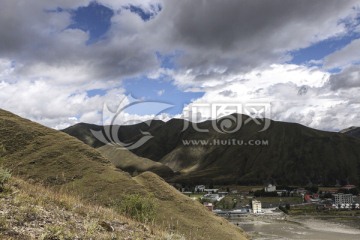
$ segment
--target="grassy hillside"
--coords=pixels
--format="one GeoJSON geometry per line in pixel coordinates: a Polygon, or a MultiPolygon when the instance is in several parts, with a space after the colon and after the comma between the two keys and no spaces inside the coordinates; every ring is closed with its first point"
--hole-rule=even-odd
{"type": "MultiPolygon", "coordinates": [[[[96,131],[100,131],[104,132],[106,129],[110,129],[110,126],[100,126],[92,124],[80,123],[62,130],[64,132],[68,134],[77,138],[88,145],[97,148],[106,145],[106,144],[99,140],[94,137],[91,130],[96,131]]],[[[164,124],[164,122],[159,120],[154,120],[150,122],[145,122],[133,125],[119,126],[119,129],[118,136],[120,140],[125,142],[128,141],[140,134],[141,134],[141,131],[148,131],[151,129],[155,128],[164,124]]],[[[114,125],[115,129],[118,126],[114,125]]]]}
{"type": "MultiPolygon", "coordinates": [[[[99,126],[92,124],[80,123],[63,130],[62,131],[77,138],[86,144],[95,148],[104,156],[112,162],[116,167],[133,175],[147,171],[153,172],[162,177],[168,178],[174,175],[172,169],[158,162],[153,161],[149,159],[140,157],[122,148],[118,144],[117,146],[106,144],[95,137],[91,131],[100,131],[104,133],[104,136],[108,136],[105,133],[111,126],[99,126]]],[[[148,131],[165,123],[155,119],[147,124],[146,122],[133,125],[128,125],[119,127],[118,136],[121,141],[126,142],[132,142],[132,139],[136,139],[137,136],[141,134],[141,131],[148,131]]]]}
{"type": "MultiPolygon", "coordinates": [[[[239,130],[230,134],[225,134],[215,131],[212,126],[213,121],[206,121],[198,124],[199,129],[209,129],[208,133],[199,132],[190,126],[183,131],[185,121],[178,119],[173,119],[148,130],[154,137],[137,149],[132,150],[136,155],[156,161],[168,166],[174,171],[179,171],[182,175],[177,175],[167,181],[210,184],[210,182],[219,183],[262,184],[269,181],[274,181],[279,184],[293,184],[306,185],[310,183],[329,185],[335,185],[337,180],[344,184],[349,183],[360,184],[360,140],[350,137],[345,134],[315,130],[298,124],[272,121],[267,131],[259,132],[263,126],[259,126],[252,122],[244,125],[244,123],[249,117],[241,114],[243,125],[239,130]],[[185,145],[182,140],[194,140],[209,141],[209,145],[185,145]],[[242,141],[244,145],[214,144],[213,141],[228,141],[233,139],[242,141]],[[249,140],[256,140],[265,141],[265,145],[246,145],[249,140]]],[[[131,140],[135,140],[141,135],[134,135],[131,140]]]]}
{"type": "MultiPolygon", "coordinates": [[[[0,238],[17,240],[22,239],[110,239],[166,239],[171,238],[169,233],[162,232],[155,227],[136,222],[121,215],[112,209],[92,204],[85,203],[80,199],[71,195],[55,192],[40,185],[30,184],[18,178],[12,178],[4,191],[0,193],[0,238]]],[[[180,237],[172,236],[173,240],[180,237]]]]}
{"type": "Polygon", "coordinates": [[[140,157],[131,152],[126,149],[119,146],[109,144],[98,148],[97,149],[103,156],[111,161],[116,167],[132,174],[132,175],[136,175],[143,172],[149,171],[153,172],[162,177],[170,177],[174,175],[174,172],[167,166],[161,163],[153,161],[149,159],[140,157]]]}
{"type": "Polygon", "coordinates": [[[162,200],[162,210],[159,214],[159,220],[168,225],[170,229],[174,229],[177,232],[182,232],[187,231],[189,234],[189,238],[194,239],[200,239],[199,236],[204,239],[243,239],[239,237],[238,229],[233,227],[229,228],[227,220],[218,217],[213,214],[209,214],[209,211],[202,206],[199,202],[191,199],[172,188],[168,188],[168,184],[162,179],[150,172],[147,172],[135,177],[135,180],[144,186],[146,190],[152,192],[162,200]],[[214,227],[214,223],[216,223],[217,227],[222,229],[222,232],[214,231],[210,228],[214,227]],[[185,212],[192,212],[187,217],[183,214],[185,212]],[[195,222],[199,224],[194,224],[195,222]]]}
{"type": "Polygon", "coordinates": [[[244,235],[241,230],[220,218],[215,216],[210,211],[205,211],[203,206],[196,204],[188,198],[180,194],[172,187],[153,174],[144,173],[134,179],[128,174],[116,168],[95,149],[64,133],[50,129],[0,109],[0,165],[11,170],[14,175],[29,182],[49,187],[58,192],[77,196],[83,201],[117,209],[126,197],[135,193],[145,196],[153,194],[158,207],[153,225],[165,231],[172,231],[184,236],[188,239],[221,239],[224,235],[223,239],[245,239],[244,235]],[[140,181],[144,175],[148,182],[140,181]],[[199,229],[195,236],[192,229],[199,229]],[[195,216],[199,213],[201,217],[195,216]]]}

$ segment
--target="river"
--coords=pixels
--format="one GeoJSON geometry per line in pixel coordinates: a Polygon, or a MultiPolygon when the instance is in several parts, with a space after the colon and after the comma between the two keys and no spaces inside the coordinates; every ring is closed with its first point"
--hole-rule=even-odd
{"type": "MultiPolygon", "coordinates": [[[[270,216],[263,215],[261,216],[253,216],[250,215],[246,217],[231,218],[228,220],[237,225],[247,232],[253,239],[281,240],[286,239],[290,240],[294,239],[319,240],[347,240],[360,239],[360,230],[358,227],[350,226],[349,224],[337,223],[330,220],[325,220],[312,217],[304,216],[291,217],[282,215],[270,216]]],[[[359,219],[347,220],[359,223],[359,219]]]]}

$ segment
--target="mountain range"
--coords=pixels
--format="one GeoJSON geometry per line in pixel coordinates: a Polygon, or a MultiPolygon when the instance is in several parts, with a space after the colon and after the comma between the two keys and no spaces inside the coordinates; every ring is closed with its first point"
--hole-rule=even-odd
{"type": "Polygon", "coordinates": [[[346,135],[358,138],[360,138],[360,127],[356,127],[355,126],[339,131],[342,133],[346,134],[346,135]]]}
{"type": "MultiPolygon", "coordinates": [[[[360,179],[360,140],[342,133],[322,131],[306,127],[299,124],[275,121],[271,121],[269,127],[265,130],[248,116],[235,114],[216,120],[210,120],[194,125],[182,119],[173,119],[167,122],[157,121],[119,127],[117,134],[120,140],[127,143],[140,141],[146,132],[152,136],[149,140],[139,147],[131,150],[135,155],[161,164],[170,168],[174,174],[162,175],[169,182],[196,184],[207,184],[211,183],[226,184],[262,184],[268,182],[289,185],[307,185],[311,184],[334,185],[338,182],[358,184],[360,179]],[[234,132],[235,126],[226,129],[232,133],[225,134],[216,130],[221,128],[223,119],[236,117],[241,120],[242,127],[234,132]],[[208,132],[200,132],[196,128],[208,130],[208,132]],[[243,143],[241,144],[231,144],[233,140],[243,143]],[[260,141],[260,145],[252,144],[256,141],[260,141]]],[[[63,130],[67,133],[78,138],[94,148],[106,145],[93,136],[91,130],[106,132],[110,126],[99,126],[82,123],[63,130]]]]}

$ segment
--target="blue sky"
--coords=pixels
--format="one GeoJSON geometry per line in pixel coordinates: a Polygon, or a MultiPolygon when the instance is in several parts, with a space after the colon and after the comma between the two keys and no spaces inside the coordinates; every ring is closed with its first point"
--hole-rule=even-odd
{"type": "Polygon", "coordinates": [[[106,34],[109,29],[111,25],[111,19],[114,14],[113,10],[95,2],[91,2],[88,6],[84,7],[80,7],[76,9],[70,11],[72,20],[72,24],[67,27],[72,28],[79,29],[85,31],[89,31],[89,38],[87,43],[90,44],[94,43],[102,38],[106,34]]]}
{"type": "Polygon", "coordinates": [[[314,44],[306,48],[301,49],[291,52],[292,59],[289,63],[300,64],[307,64],[309,61],[314,60],[316,61],[321,60],[328,55],[334,52],[335,51],[339,50],[350,43],[353,40],[359,38],[360,34],[358,33],[353,33],[351,34],[339,37],[330,38],[314,44]]]}
{"type": "MultiPolygon", "coordinates": [[[[3,0],[0,18],[0,90],[0,107],[54,128],[62,128],[78,122],[87,122],[101,124],[102,110],[105,103],[114,105],[130,95],[141,100],[173,104],[175,107],[165,110],[167,120],[184,113],[183,105],[258,102],[271,103],[273,120],[296,122],[315,128],[335,130],[358,124],[360,120],[360,104],[357,97],[360,93],[360,24],[360,3],[356,0],[313,0],[305,3],[301,0],[258,1],[236,0],[198,2],[189,0],[179,1],[154,0],[40,1],[23,1],[21,8],[13,0],[3,0]],[[300,89],[307,89],[306,93],[299,95],[300,89]]],[[[124,118],[139,117],[146,121],[145,115],[157,112],[151,107],[137,107],[129,110],[124,118]]],[[[205,118],[206,112],[199,114],[205,118]]]]}
{"type": "MultiPolygon", "coordinates": [[[[126,94],[130,95],[136,99],[140,99],[146,101],[155,101],[167,103],[174,106],[164,111],[173,115],[180,114],[182,111],[184,106],[192,102],[192,100],[202,97],[204,93],[202,92],[197,92],[183,91],[176,87],[171,81],[164,79],[151,80],[145,76],[138,77],[124,80],[123,86],[126,90],[126,94]]],[[[91,2],[88,6],[70,10],[72,22],[68,27],[69,28],[79,29],[86,32],[89,32],[89,38],[87,42],[89,45],[94,44],[104,38],[106,38],[106,35],[111,26],[111,19],[114,14],[113,10],[96,2],[91,2]]],[[[132,5],[125,6],[119,11],[129,11],[139,16],[144,21],[148,21],[155,16],[161,10],[161,6],[151,6],[151,11],[146,11],[139,7],[132,5]]],[[[154,52],[162,67],[170,69],[176,68],[174,60],[178,53],[163,55],[158,52],[154,52]]],[[[137,108],[131,108],[131,110],[126,110],[130,113],[137,114],[156,114],[157,110],[137,108]]],[[[106,90],[102,89],[94,89],[87,91],[89,97],[98,95],[102,96],[106,94],[106,90]]]]}

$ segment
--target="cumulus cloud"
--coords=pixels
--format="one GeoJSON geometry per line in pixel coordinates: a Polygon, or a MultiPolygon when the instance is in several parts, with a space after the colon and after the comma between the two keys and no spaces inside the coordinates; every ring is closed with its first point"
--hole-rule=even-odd
{"type": "MultiPolygon", "coordinates": [[[[73,22],[70,10],[90,4],[87,0],[22,1],[2,0],[0,11],[0,91],[0,107],[4,108],[52,127],[59,128],[81,121],[100,123],[103,102],[116,102],[125,95],[121,82],[130,77],[147,75],[152,78],[169,77],[179,89],[190,91],[206,91],[205,96],[194,103],[233,99],[241,101],[274,101],[274,118],[282,120],[299,121],[314,127],[320,127],[323,120],[347,103],[356,106],[350,93],[357,86],[358,68],[348,68],[333,76],[323,70],[284,63],[292,58],[289,52],[306,47],[325,39],[346,34],[346,25],[341,18],[354,18],[354,7],[359,1],[316,0],[307,2],[300,0],[249,1],[241,0],[190,1],[136,0],[97,0],[114,11],[109,31],[98,41],[88,45],[89,32],[69,27],[73,22]],[[139,7],[146,13],[156,15],[148,21],[126,8],[131,5],[139,7]],[[174,67],[163,66],[157,54],[174,55],[174,67]],[[101,89],[105,93],[92,96],[87,91],[101,89]],[[307,90],[306,94],[297,94],[304,86],[307,90]],[[64,11],[55,11],[60,7],[64,11]]],[[[325,67],[342,67],[359,60],[355,54],[359,43],[357,39],[348,46],[325,58],[325,67]]],[[[154,116],[137,116],[124,114],[124,119],[148,119],[154,116]]],[[[337,123],[332,117],[328,122],[337,123]]],[[[162,116],[165,120],[171,116],[162,116]]]]}
{"type": "Polygon", "coordinates": [[[360,66],[358,65],[356,66],[352,66],[348,68],[345,68],[344,70],[337,74],[333,74],[330,78],[329,83],[331,87],[332,90],[346,89],[353,88],[360,88],[360,66]]]}
{"type": "Polygon", "coordinates": [[[250,104],[271,105],[270,118],[276,120],[300,123],[310,127],[327,130],[338,130],[348,126],[353,125],[360,121],[360,117],[356,110],[360,106],[360,102],[357,99],[356,90],[334,92],[330,84],[332,75],[318,68],[293,65],[272,65],[271,68],[260,71],[253,71],[238,78],[245,78],[249,80],[244,82],[235,82],[228,86],[223,86],[219,89],[209,89],[203,97],[191,103],[200,113],[202,120],[208,119],[212,117],[210,104],[239,104],[243,106],[250,104]],[[236,97],[230,98],[225,94],[220,94],[218,92],[236,94],[236,97]],[[304,92],[306,88],[306,94],[300,94],[299,91],[304,92]],[[202,107],[198,107],[202,104],[206,104],[202,107]]]}
{"type": "Polygon", "coordinates": [[[306,47],[315,42],[346,33],[345,25],[338,22],[339,18],[348,16],[353,11],[352,7],[357,1],[350,1],[342,2],[334,0],[325,2],[318,0],[307,3],[301,0],[289,1],[276,0],[272,1],[263,1],[259,0],[249,1],[229,0],[207,1],[197,2],[189,0],[182,1],[165,1],[163,11],[155,21],[158,25],[166,21],[164,28],[167,34],[162,36],[168,43],[172,43],[170,49],[176,47],[185,51],[177,63],[184,68],[191,71],[195,81],[206,81],[219,75],[239,73],[250,71],[255,68],[289,60],[290,56],[286,52],[306,47]]]}
{"type": "Polygon", "coordinates": [[[352,42],[341,49],[329,55],[325,58],[325,62],[324,67],[331,69],[332,68],[342,68],[350,66],[355,63],[360,63],[360,57],[359,53],[360,47],[360,39],[357,39],[352,41],[352,42]]]}
{"type": "Polygon", "coordinates": [[[75,9],[79,6],[86,6],[89,1],[75,1],[71,4],[66,1],[37,1],[33,2],[25,1],[18,2],[10,1],[3,1],[0,16],[0,34],[2,38],[0,45],[0,53],[17,62],[23,64],[24,71],[31,71],[34,66],[40,64],[52,67],[66,67],[80,65],[91,71],[91,78],[103,80],[132,76],[145,72],[158,66],[155,54],[155,46],[143,43],[145,35],[138,34],[144,31],[146,24],[136,15],[127,11],[116,14],[112,19],[112,26],[106,38],[102,41],[91,46],[85,44],[89,38],[89,33],[78,29],[67,29],[72,20],[70,12],[66,11],[57,12],[53,10],[59,7],[66,9],[75,9]]]}

